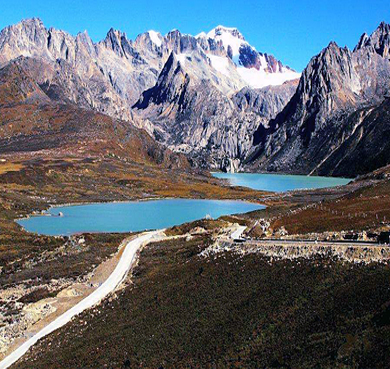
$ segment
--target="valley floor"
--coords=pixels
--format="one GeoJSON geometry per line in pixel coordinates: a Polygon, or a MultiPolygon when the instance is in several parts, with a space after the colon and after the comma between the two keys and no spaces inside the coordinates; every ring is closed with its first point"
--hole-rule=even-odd
{"type": "Polygon", "coordinates": [[[182,239],[167,240],[151,244],[141,252],[139,263],[133,273],[132,282],[114,299],[108,299],[95,309],[86,311],[66,326],[40,341],[14,368],[30,368],[32,362],[36,368],[85,368],[108,367],[116,368],[137,367],[154,368],[158,367],[229,368],[241,367],[250,368],[313,368],[352,368],[356,367],[385,368],[390,358],[389,288],[390,268],[384,263],[356,264],[321,255],[291,260],[270,258],[259,253],[240,254],[233,251],[204,255],[203,252],[213,245],[213,233],[221,231],[217,228],[182,239]]]}
{"type": "Polygon", "coordinates": [[[387,227],[385,219],[390,219],[390,207],[384,206],[390,198],[390,187],[386,170],[341,188],[280,194],[263,193],[242,188],[232,188],[215,179],[200,172],[140,166],[115,158],[93,158],[63,157],[40,159],[19,156],[16,160],[8,159],[0,165],[1,217],[0,241],[1,281],[0,301],[2,329],[21,320],[31,305],[58,296],[59,292],[79,282],[87,283],[95,268],[115,253],[126,234],[91,234],[74,236],[70,238],[38,236],[21,231],[12,219],[47,208],[49,204],[122,200],[150,197],[175,197],[243,199],[265,203],[269,206],[264,210],[214,221],[202,221],[171,228],[168,233],[172,235],[186,235],[177,240],[165,241],[145,249],[130,284],[114,299],[105,300],[96,311],[87,311],[67,325],[41,341],[14,367],[28,367],[34,357],[34,367],[47,366],[51,368],[111,366],[116,367],[182,367],[227,367],[231,366],[260,367],[306,367],[311,356],[322,367],[362,365],[372,360],[378,368],[385,362],[388,330],[386,301],[390,301],[384,290],[389,267],[384,262],[388,251],[377,251],[384,257],[360,256],[364,263],[348,263],[336,254],[316,252],[298,254],[293,258],[286,258],[267,247],[268,252],[237,252],[241,247],[204,256],[204,251],[212,247],[219,232],[235,222],[247,227],[247,235],[253,238],[300,238],[337,239],[342,232],[377,232],[387,227]],[[345,300],[345,310],[335,311],[340,296],[345,300]],[[280,342],[285,337],[298,337],[295,343],[280,342]],[[317,332],[317,324],[312,319],[323,323],[326,330],[317,332]],[[355,296],[358,279],[365,287],[355,296]],[[350,214],[344,225],[341,209],[350,214]],[[260,287],[254,280],[264,281],[269,281],[260,287]],[[321,341],[326,346],[317,353],[321,341]],[[113,307],[119,315],[110,316],[113,307]],[[122,313],[127,315],[127,319],[119,320],[122,313]],[[342,323],[334,326],[335,318],[342,323]],[[350,316],[347,309],[357,313],[350,316]]]}

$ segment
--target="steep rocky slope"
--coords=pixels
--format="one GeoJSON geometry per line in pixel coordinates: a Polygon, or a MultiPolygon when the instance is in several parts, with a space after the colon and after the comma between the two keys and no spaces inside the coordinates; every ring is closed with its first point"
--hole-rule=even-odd
{"type": "MultiPolygon", "coordinates": [[[[365,140],[364,146],[371,145],[370,151],[381,145],[384,138],[381,134],[384,128],[378,128],[378,132],[370,137],[375,141],[367,139],[364,127],[376,132],[376,125],[365,118],[372,108],[376,108],[388,94],[390,89],[390,62],[388,52],[390,26],[383,22],[370,37],[364,34],[353,52],[346,48],[341,48],[333,42],[318,55],[313,58],[302,74],[297,91],[282,112],[267,125],[260,125],[254,135],[254,145],[258,148],[247,158],[252,168],[267,170],[303,173],[315,173],[341,175],[356,175],[374,167],[390,162],[390,156],[386,155],[374,165],[375,159],[363,170],[357,169],[365,166],[360,153],[360,159],[354,165],[356,171],[348,170],[352,157],[343,159],[342,155],[355,151],[354,158],[359,159],[357,140],[357,136],[365,140]],[[334,168],[336,156],[338,167],[334,168]]],[[[377,108],[384,110],[387,104],[377,108]]],[[[381,122],[385,124],[386,118],[381,122]]],[[[378,118],[373,121],[379,122],[378,118]]]]}
{"type": "Polygon", "coordinates": [[[128,107],[135,100],[136,100],[143,89],[152,86],[158,73],[136,50],[124,34],[111,29],[104,40],[95,45],[86,32],[80,33],[75,37],[65,32],[51,28],[47,29],[39,19],[34,18],[25,20],[2,30],[0,34],[0,65],[4,65],[10,61],[22,56],[31,57],[39,61],[38,66],[29,65],[35,73],[35,79],[52,98],[62,102],[71,101],[82,107],[92,109],[109,115],[113,117],[130,121],[142,128],[152,131],[151,124],[137,119],[128,107]]]}
{"type": "Polygon", "coordinates": [[[326,160],[317,167],[315,172],[321,175],[342,175],[350,177],[369,173],[390,163],[390,143],[389,139],[390,135],[390,100],[388,97],[383,103],[376,107],[372,107],[359,110],[348,117],[346,125],[354,127],[353,132],[326,160]]]}
{"type": "Polygon", "coordinates": [[[51,100],[64,104],[73,103],[80,107],[97,111],[118,119],[125,120],[155,136],[175,150],[193,154],[194,164],[220,166],[222,162],[230,163],[235,159],[242,159],[251,146],[251,135],[259,123],[274,116],[263,112],[267,110],[277,113],[284,106],[291,94],[291,87],[282,90],[280,100],[276,96],[278,88],[268,96],[267,89],[259,93],[251,91],[258,101],[264,97],[264,105],[273,105],[260,113],[253,106],[250,113],[242,112],[232,97],[244,87],[246,92],[255,80],[254,86],[282,85],[284,81],[296,78],[300,75],[287,67],[271,55],[260,53],[248,43],[237,29],[220,26],[209,32],[194,37],[174,30],[164,36],[154,31],[145,32],[132,41],[122,32],[111,29],[104,40],[95,44],[85,31],[75,36],[53,28],[47,29],[38,18],[24,20],[2,30],[0,34],[0,65],[4,66],[11,61],[17,60],[19,65],[29,72],[40,88],[51,100]],[[173,106],[168,96],[161,94],[157,102],[144,97],[161,88],[162,79],[165,84],[172,75],[166,72],[173,64],[169,57],[180,63],[182,73],[168,84],[177,91],[181,90],[179,77],[185,79],[188,86],[183,96],[187,102],[186,108],[173,106]],[[220,131],[217,138],[212,138],[216,130],[220,131]],[[166,113],[166,105],[170,106],[170,114],[166,113]],[[130,109],[136,103],[137,110],[130,109]],[[153,102],[154,106],[150,107],[148,102],[153,102]],[[213,157],[208,159],[209,152],[213,157]],[[178,130],[178,123],[182,129],[178,130]]]}
{"type": "MultiPolygon", "coordinates": [[[[75,37],[63,31],[52,28],[47,29],[38,18],[24,20],[17,24],[6,27],[0,32],[0,65],[4,65],[11,60],[21,56],[38,58],[46,64],[45,69],[52,69],[50,73],[46,73],[41,82],[50,85],[55,77],[54,84],[74,82],[75,86],[70,87],[73,93],[73,100],[79,102],[78,90],[83,89],[83,98],[90,107],[117,117],[126,118],[129,113],[129,107],[137,101],[141,93],[154,85],[161,70],[171,52],[186,55],[194,51],[214,57],[224,57],[223,63],[229,63],[228,50],[230,46],[215,38],[211,37],[195,37],[181,33],[177,30],[173,30],[165,36],[153,31],[149,31],[138,36],[135,41],[129,40],[125,33],[113,29],[109,30],[105,39],[97,43],[93,43],[87,32],[80,33],[75,37]]],[[[235,84],[225,81],[232,90],[245,86],[246,82],[239,75],[232,61],[230,73],[225,80],[235,80],[235,84]]],[[[283,75],[283,72],[292,70],[283,67],[281,63],[272,57],[281,68],[264,67],[269,75],[273,73],[283,75]]],[[[259,53],[246,42],[241,34],[236,30],[245,45],[260,57],[259,53]]],[[[210,68],[217,74],[224,74],[212,67],[211,60],[207,59],[210,68]]],[[[279,83],[297,76],[286,75],[279,83]]],[[[229,29],[219,27],[219,32],[230,33],[229,29]]],[[[245,67],[252,68],[251,64],[245,67]]]]}
{"type": "Polygon", "coordinates": [[[0,69],[0,114],[1,118],[0,135],[0,150],[3,158],[17,154],[32,153],[43,156],[50,152],[51,157],[64,155],[69,156],[95,156],[103,158],[109,156],[121,157],[125,161],[151,165],[161,165],[169,167],[188,167],[188,162],[183,156],[173,153],[156,142],[143,130],[137,128],[132,124],[88,109],[84,109],[72,103],[60,103],[50,98],[34,79],[30,66],[40,63],[29,58],[22,58],[13,61],[0,69]]]}
{"type": "MultiPolygon", "coordinates": [[[[248,43],[238,29],[219,26],[209,32],[193,36],[173,30],[164,36],[154,31],[147,31],[131,41],[124,33],[111,29],[104,40],[94,44],[86,32],[73,36],[63,31],[45,27],[39,19],[29,19],[3,29],[0,34],[0,65],[5,68],[10,64],[27,72],[33,83],[23,79],[17,82],[27,89],[26,102],[55,103],[72,106],[101,113],[143,129],[171,150],[187,154],[195,166],[233,170],[240,169],[278,171],[310,174],[356,175],[390,162],[382,141],[386,127],[386,104],[382,104],[390,89],[390,65],[389,54],[390,26],[383,22],[372,35],[363,34],[353,51],[339,47],[334,41],[312,59],[297,83],[298,74],[272,56],[258,51],[248,43]],[[381,157],[367,165],[361,158],[376,147],[380,147],[381,157]]],[[[4,84],[2,104],[7,104],[8,94],[4,88],[12,89],[16,86],[4,84]]]]}
{"type": "Polygon", "coordinates": [[[151,120],[160,129],[156,133],[156,138],[167,144],[170,148],[184,152],[190,155],[195,165],[216,167],[226,170],[235,170],[252,147],[251,137],[257,126],[275,116],[286,104],[296,89],[296,83],[290,82],[280,86],[272,86],[257,90],[245,88],[236,93],[231,97],[227,96],[215,82],[214,75],[204,68],[205,61],[201,54],[193,54],[183,60],[172,53],[162,71],[155,86],[143,93],[141,98],[134,106],[139,114],[151,120]]]}

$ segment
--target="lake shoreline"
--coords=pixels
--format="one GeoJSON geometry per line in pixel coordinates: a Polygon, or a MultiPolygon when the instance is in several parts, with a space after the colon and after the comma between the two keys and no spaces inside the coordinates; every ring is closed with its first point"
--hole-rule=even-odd
{"type": "Polygon", "coordinates": [[[27,232],[47,236],[70,236],[85,233],[120,233],[137,232],[174,226],[202,219],[217,219],[222,216],[227,216],[265,209],[266,205],[249,201],[229,199],[224,200],[210,199],[168,198],[150,199],[104,202],[64,205],[57,204],[48,208],[50,213],[54,209],[61,209],[60,216],[51,213],[37,214],[32,214],[27,217],[15,219],[15,222],[27,232]],[[83,229],[77,228],[83,224],[83,229]]]}
{"type": "Polygon", "coordinates": [[[345,179],[349,179],[354,180],[358,178],[358,177],[353,178],[330,176],[332,177],[318,175],[314,175],[297,172],[288,172],[280,171],[276,172],[266,171],[237,171],[233,173],[231,172],[225,172],[221,170],[214,170],[210,171],[211,174],[215,173],[232,174],[259,174],[270,175],[291,176],[299,176],[313,178],[313,177],[324,178],[345,179]]]}
{"type": "Polygon", "coordinates": [[[214,172],[210,172],[213,177],[222,180],[227,180],[231,187],[238,187],[236,186],[257,190],[266,191],[274,193],[288,193],[296,191],[315,190],[317,189],[332,188],[346,185],[355,179],[350,178],[330,177],[298,175],[275,173],[252,173],[242,172],[236,173],[214,172]]]}

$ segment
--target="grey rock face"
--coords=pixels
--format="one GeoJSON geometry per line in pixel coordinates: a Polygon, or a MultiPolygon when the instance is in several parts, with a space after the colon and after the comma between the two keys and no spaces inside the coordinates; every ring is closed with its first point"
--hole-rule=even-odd
{"type": "Polygon", "coordinates": [[[229,170],[233,168],[237,170],[240,162],[252,148],[251,136],[260,122],[265,122],[276,115],[292,96],[296,88],[296,83],[287,83],[281,86],[277,86],[256,90],[245,88],[235,94],[231,98],[225,95],[218,87],[220,81],[212,78],[202,79],[200,75],[206,74],[201,56],[193,57],[190,63],[182,62],[172,53],[162,71],[155,86],[144,92],[139,100],[134,106],[140,115],[149,119],[159,128],[155,131],[156,138],[170,147],[189,154],[195,165],[229,170]]]}
{"type": "Polygon", "coordinates": [[[174,30],[163,36],[153,31],[145,32],[132,41],[122,32],[111,29],[104,40],[94,44],[86,32],[73,36],[63,31],[45,27],[39,19],[33,18],[3,29],[0,33],[0,67],[9,66],[10,73],[20,68],[28,72],[29,79],[19,81],[29,99],[43,101],[47,99],[94,110],[124,120],[143,129],[173,150],[188,153],[194,165],[232,170],[242,168],[307,173],[346,175],[361,173],[374,167],[374,163],[363,164],[362,151],[377,158],[377,165],[388,162],[385,150],[379,149],[380,158],[371,151],[373,147],[388,147],[379,139],[387,133],[385,114],[388,105],[383,102],[390,91],[390,25],[382,23],[372,35],[363,34],[353,51],[333,43],[312,59],[299,80],[282,83],[284,79],[292,80],[297,74],[271,55],[260,53],[249,44],[237,29],[219,26],[207,34],[203,33],[195,37],[174,30]],[[248,80],[262,84],[277,84],[261,88],[250,88],[248,80]],[[29,83],[30,79],[36,82],[39,88],[29,83]]]}
{"type": "Polygon", "coordinates": [[[352,128],[348,137],[331,154],[327,159],[317,167],[315,173],[322,175],[336,175],[350,177],[361,175],[371,172],[378,168],[383,167],[390,164],[390,100],[388,97],[384,102],[375,107],[371,107],[360,109],[347,117],[345,125],[352,128]]]}
{"type": "Polygon", "coordinates": [[[355,52],[359,50],[370,49],[378,54],[383,57],[390,57],[390,25],[382,22],[375,32],[369,37],[365,32],[361,37],[358,44],[354,50],[355,52]]]}
{"type": "Polygon", "coordinates": [[[272,57],[259,53],[247,43],[238,30],[218,26],[212,34],[194,37],[175,30],[163,36],[153,31],[145,32],[132,41],[122,32],[110,28],[105,39],[94,44],[86,32],[73,36],[63,31],[52,28],[47,29],[38,18],[25,20],[2,30],[0,34],[0,67],[15,59],[34,79],[51,100],[76,104],[81,107],[95,110],[129,122],[147,131],[175,150],[191,153],[195,164],[217,166],[232,159],[242,159],[251,148],[251,136],[259,123],[273,117],[287,101],[293,89],[281,87],[279,96],[279,90],[252,91],[246,87],[245,94],[253,95],[244,108],[240,90],[248,84],[238,71],[235,58],[236,46],[240,44],[245,45],[240,52],[241,67],[251,69],[267,69],[268,74],[284,72],[282,64],[272,57]],[[135,104],[136,110],[130,109],[135,104]]]}
{"type": "MultiPolygon", "coordinates": [[[[155,83],[158,73],[156,65],[148,62],[148,55],[142,55],[124,33],[110,29],[105,40],[95,45],[86,32],[79,34],[75,37],[65,32],[54,29],[46,29],[39,19],[29,19],[3,29],[0,34],[0,66],[20,56],[28,57],[41,62],[45,67],[44,73],[36,75],[39,84],[45,87],[47,91],[60,100],[69,101],[124,120],[133,120],[134,114],[129,107],[136,101],[143,90],[150,87],[155,83]]],[[[150,123],[135,119],[141,128],[150,129],[150,123]]]]}
{"type": "Polygon", "coordinates": [[[270,119],[276,116],[286,105],[296,91],[298,84],[298,80],[295,80],[287,82],[279,86],[270,86],[259,89],[253,89],[246,87],[241,90],[234,95],[233,95],[232,99],[239,110],[249,112],[255,112],[266,119],[270,119]]]}
{"type": "Polygon", "coordinates": [[[254,145],[258,148],[246,159],[251,167],[265,170],[304,173],[316,173],[346,175],[348,171],[341,170],[337,171],[318,169],[327,167],[325,163],[348,139],[362,122],[349,119],[350,115],[357,110],[377,105],[381,103],[390,90],[390,61],[388,57],[389,25],[382,24],[371,36],[363,35],[354,51],[339,47],[333,42],[319,54],[313,58],[302,74],[296,93],[280,114],[266,126],[260,125],[254,135],[254,145]]]}

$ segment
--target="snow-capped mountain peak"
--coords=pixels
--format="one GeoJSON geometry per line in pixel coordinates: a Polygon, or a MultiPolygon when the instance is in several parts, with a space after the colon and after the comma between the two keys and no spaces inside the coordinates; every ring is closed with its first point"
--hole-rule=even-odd
{"type": "Polygon", "coordinates": [[[218,42],[220,40],[226,49],[230,46],[232,53],[232,59],[240,54],[240,49],[242,45],[250,45],[246,41],[244,37],[237,28],[227,27],[221,25],[216,27],[207,33],[207,38],[211,38],[218,42]]]}
{"type": "Polygon", "coordinates": [[[198,39],[199,38],[207,38],[207,34],[203,31],[201,32],[194,37],[198,39]]]}
{"type": "Polygon", "coordinates": [[[210,31],[207,35],[208,37],[212,38],[223,37],[224,35],[228,35],[234,38],[241,39],[239,40],[245,41],[244,37],[238,29],[233,27],[228,27],[220,25],[210,31]]]}
{"type": "MultiPolygon", "coordinates": [[[[227,27],[219,25],[206,34],[203,32],[198,35],[197,38],[211,39],[222,45],[226,51],[227,55],[234,63],[241,78],[250,86],[256,88],[260,88],[269,85],[278,85],[293,79],[299,78],[300,74],[283,65],[282,63],[271,55],[258,52],[255,47],[251,46],[237,28],[227,27]]],[[[227,65],[222,56],[213,56],[210,58],[212,66],[220,72],[226,75],[227,65]]]]}

